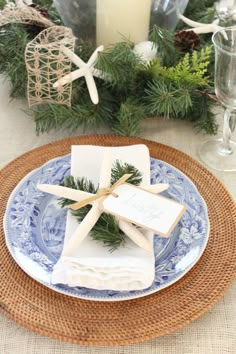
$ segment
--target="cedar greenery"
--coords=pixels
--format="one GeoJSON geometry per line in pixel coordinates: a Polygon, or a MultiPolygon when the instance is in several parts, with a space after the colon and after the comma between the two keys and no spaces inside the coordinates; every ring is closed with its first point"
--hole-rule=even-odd
{"type": "Polygon", "coordinates": [[[207,69],[210,63],[211,53],[212,47],[205,47],[207,48],[202,48],[200,52],[194,51],[191,55],[190,53],[186,53],[176,66],[168,67],[162,66],[159,59],[153,61],[147,65],[147,70],[149,70],[151,75],[154,79],[162,78],[166,81],[169,81],[175,84],[179,85],[183,85],[187,88],[198,87],[203,86],[207,87],[209,83],[209,80],[207,76],[207,69]]]}
{"type": "MultiPolygon", "coordinates": [[[[45,104],[38,106],[28,113],[33,115],[36,125],[37,134],[63,129],[73,131],[82,126],[84,130],[104,125],[108,126],[116,135],[133,136],[139,133],[140,123],[148,116],[158,116],[192,121],[197,128],[209,134],[215,134],[218,130],[212,110],[214,90],[213,84],[214,56],[211,44],[211,34],[201,35],[201,47],[189,53],[181,53],[175,45],[174,33],[154,25],[150,37],[158,51],[158,59],[152,61],[148,64],[132,51],[134,44],[124,39],[124,42],[115,44],[99,54],[96,67],[103,71],[106,80],[96,79],[99,95],[99,105],[94,105],[90,100],[84,78],[77,80],[73,83],[71,108],[55,104],[45,104]]],[[[9,24],[0,28],[0,73],[4,74],[12,83],[11,97],[26,97],[27,75],[24,60],[24,53],[27,43],[35,37],[35,33],[32,29],[33,25],[9,24]]],[[[186,16],[196,21],[210,22],[215,15],[214,0],[190,0],[185,12],[186,16]]],[[[86,62],[96,47],[92,42],[79,40],[76,44],[75,52],[86,62]]],[[[53,4],[52,0],[39,0],[35,2],[48,11],[49,19],[57,25],[61,25],[62,21],[53,4]]],[[[178,30],[186,26],[181,20],[178,25],[178,30]]],[[[6,4],[6,0],[0,0],[0,9],[6,4]]]]}
{"type": "MultiPolygon", "coordinates": [[[[109,214],[103,213],[91,231],[90,234],[93,240],[101,242],[110,249],[111,252],[115,250],[121,246],[125,244],[126,239],[126,235],[119,229],[118,223],[114,216],[109,214]]],[[[135,167],[131,165],[126,163],[122,163],[117,160],[113,165],[112,169],[111,180],[112,185],[117,181],[125,174],[133,174],[126,182],[135,185],[139,185],[142,180],[142,174],[135,167]]],[[[93,183],[85,178],[76,178],[72,176],[66,176],[63,181],[60,185],[73,189],[80,190],[95,194],[99,187],[95,187],[93,183]]],[[[92,206],[88,205],[76,211],[71,211],[73,215],[77,218],[78,222],[82,221],[91,208],[92,206]]],[[[71,204],[76,201],[63,198],[59,198],[59,203],[61,207],[65,207],[71,204]]]]}

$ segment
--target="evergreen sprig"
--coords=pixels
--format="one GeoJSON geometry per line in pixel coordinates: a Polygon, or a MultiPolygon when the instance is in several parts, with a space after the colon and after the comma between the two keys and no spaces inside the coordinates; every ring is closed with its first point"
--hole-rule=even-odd
{"type": "Polygon", "coordinates": [[[128,99],[128,100],[121,104],[120,109],[116,117],[116,119],[113,125],[113,130],[117,135],[126,136],[135,136],[139,131],[139,126],[141,121],[145,118],[146,114],[145,109],[142,103],[138,102],[135,100],[128,99]]]}
{"type": "Polygon", "coordinates": [[[151,75],[154,79],[160,77],[169,81],[177,85],[182,85],[183,83],[185,87],[191,88],[193,87],[208,86],[208,78],[206,74],[209,66],[212,48],[213,47],[207,47],[198,52],[194,50],[192,54],[186,53],[183,58],[179,61],[177,65],[170,67],[166,67],[161,65],[160,60],[154,60],[146,66],[151,75]]]}
{"type": "Polygon", "coordinates": [[[36,126],[36,133],[39,134],[51,131],[52,129],[56,130],[63,129],[73,131],[81,127],[85,130],[87,127],[94,128],[98,127],[104,124],[111,126],[114,118],[114,113],[117,109],[117,104],[108,89],[102,87],[100,91],[100,100],[99,104],[95,105],[92,103],[88,95],[79,84],[74,90],[74,96],[71,108],[62,105],[54,104],[46,104],[38,106],[34,109],[33,113],[36,126]]]}
{"type": "MultiPolygon", "coordinates": [[[[115,250],[121,246],[125,244],[126,236],[119,228],[118,222],[115,217],[109,214],[103,213],[100,217],[95,225],[89,234],[93,240],[101,242],[110,249],[111,252],[115,250]]],[[[139,185],[142,180],[142,175],[139,170],[132,165],[126,163],[122,163],[118,160],[112,165],[111,184],[113,184],[121,178],[125,174],[133,174],[127,181],[129,183],[135,185],[139,185]]],[[[95,187],[93,183],[85,178],[76,178],[72,176],[66,176],[63,181],[60,185],[73,189],[80,190],[95,194],[99,187],[95,187]]],[[[76,211],[71,211],[73,215],[77,218],[78,222],[81,222],[87,214],[92,206],[88,205],[76,211]]],[[[59,198],[59,204],[61,207],[65,207],[71,204],[75,201],[64,198],[59,198]]]]}
{"type": "Polygon", "coordinates": [[[203,99],[201,94],[199,98],[199,92],[205,89],[209,89],[211,85],[211,79],[209,78],[208,67],[211,60],[212,50],[212,46],[202,48],[199,52],[195,51],[191,54],[187,52],[177,65],[170,67],[162,66],[159,60],[155,60],[148,64],[146,68],[149,74],[153,79],[149,84],[145,91],[147,104],[150,114],[155,115],[162,115],[167,118],[172,117],[191,120],[195,120],[196,114],[202,113],[204,117],[204,124],[203,122],[196,124],[198,127],[205,125],[204,130],[211,134],[215,134],[217,129],[214,120],[214,115],[210,112],[211,106],[206,97],[203,99]],[[200,108],[197,113],[196,107],[200,108]],[[202,108],[204,109],[204,113],[202,112],[202,108]],[[198,107],[201,103],[201,108],[198,107]]]}
{"type": "Polygon", "coordinates": [[[12,86],[10,94],[11,97],[26,97],[27,77],[24,55],[24,51],[27,44],[30,39],[30,35],[26,32],[24,26],[19,24],[15,25],[10,24],[0,28],[0,73],[7,77],[11,82],[12,86]]]}
{"type": "MultiPolygon", "coordinates": [[[[200,22],[206,23],[210,23],[213,21],[215,14],[215,8],[214,6],[215,0],[190,0],[186,9],[185,14],[186,17],[190,18],[195,21],[200,22]]],[[[182,25],[186,27],[186,23],[182,25]]]]}
{"type": "MultiPolygon", "coordinates": [[[[59,185],[67,187],[71,189],[86,191],[90,193],[94,194],[97,192],[97,188],[95,188],[94,184],[90,181],[89,181],[85,178],[76,178],[72,176],[65,176],[64,179],[64,181],[59,185]]],[[[62,208],[71,204],[75,202],[76,201],[64,198],[59,198],[59,204],[62,208]]]]}
{"type": "Polygon", "coordinates": [[[100,70],[107,76],[109,83],[115,86],[119,89],[126,90],[127,86],[131,81],[135,75],[135,67],[140,63],[140,59],[132,50],[133,44],[129,42],[122,42],[115,45],[116,46],[109,47],[103,52],[99,53],[96,65],[96,68],[100,70]]]}
{"type": "Polygon", "coordinates": [[[170,66],[175,65],[175,64],[180,56],[180,55],[179,51],[175,48],[174,43],[174,33],[165,29],[161,28],[156,25],[154,25],[152,31],[150,35],[150,39],[154,44],[157,49],[161,62],[162,65],[170,66]]]}
{"type": "Polygon", "coordinates": [[[177,117],[180,113],[186,115],[188,111],[192,106],[192,102],[191,97],[188,90],[183,88],[174,86],[172,83],[165,83],[160,80],[156,80],[150,83],[149,87],[146,91],[147,96],[146,98],[149,109],[152,115],[158,115],[156,114],[162,115],[167,118],[171,116],[177,117]]]}
{"type": "Polygon", "coordinates": [[[213,115],[212,109],[213,101],[208,99],[204,92],[199,91],[195,90],[192,95],[193,105],[191,110],[191,114],[189,115],[190,119],[190,120],[194,122],[194,126],[200,131],[203,128],[207,134],[211,135],[215,135],[217,133],[218,127],[217,122],[216,124],[214,113],[213,115]]]}
{"type": "Polygon", "coordinates": [[[127,163],[121,163],[118,159],[113,165],[112,169],[111,178],[111,183],[112,185],[117,181],[125,174],[129,174],[133,175],[129,177],[127,181],[127,183],[138,186],[142,181],[142,175],[140,171],[135,167],[134,166],[127,163]]]}
{"type": "MultiPolygon", "coordinates": [[[[113,132],[119,135],[136,135],[139,131],[140,122],[148,115],[162,116],[193,121],[197,128],[214,135],[217,129],[214,116],[211,112],[212,103],[209,97],[203,95],[198,92],[211,88],[214,69],[214,53],[210,50],[211,38],[209,34],[201,35],[201,50],[185,55],[175,48],[174,33],[161,28],[155,25],[149,36],[157,49],[158,58],[147,65],[133,50],[134,44],[124,39],[122,43],[115,44],[99,54],[96,67],[102,71],[107,80],[95,79],[99,94],[99,105],[93,105],[89,97],[87,87],[84,79],[76,80],[73,85],[71,108],[57,104],[45,104],[38,106],[29,113],[34,115],[37,134],[62,129],[73,131],[82,126],[84,129],[97,127],[103,125],[110,127],[113,132]]],[[[11,97],[26,97],[27,75],[24,59],[24,53],[27,43],[33,39],[37,33],[31,30],[28,25],[18,24],[8,24],[0,28],[0,73],[9,78],[12,84],[11,97]]],[[[214,0],[190,0],[184,15],[196,21],[210,22],[215,14],[214,0]]],[[[81,39],[76,42],[75,51],[84,61],[88,60],[95,48],[93,41],[82,41],[81,39]]],[[[53,4],[52,0],[38,0],[34,1],[48,11],[49,19],[57,25],[63,23],[53,4]]],[[[6,4],[6,0],[0,0],[0,9],[6,4]]],[[[179,28],[187,26],[180,22],[179,28]]],[[[82,3],[87,6],[86,0],[82,3]]]]}

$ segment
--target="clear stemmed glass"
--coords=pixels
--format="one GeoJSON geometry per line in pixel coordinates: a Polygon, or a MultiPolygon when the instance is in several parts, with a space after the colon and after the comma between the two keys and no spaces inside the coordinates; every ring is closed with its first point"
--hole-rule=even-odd
{"type": "Polygon", "coordinates": [[[226,171],[236,171],[236,143],[230,140],[236,124],[236,28],[225,28],[214,33],[212,39],[215,49],[215,91],[219,100],[225,108],[223,130],[223,138],[209,141],[202,145],[199,151],[200,158],[208,166],[217,170],[226,171]]]}

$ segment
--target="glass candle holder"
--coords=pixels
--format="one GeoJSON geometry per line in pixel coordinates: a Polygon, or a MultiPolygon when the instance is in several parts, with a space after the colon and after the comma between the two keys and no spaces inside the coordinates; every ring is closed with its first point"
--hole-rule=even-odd
{"type": "Polygon", "coordinates": [[[148,40],[149,34],[155,24],[173,31],[177,24],[179,17],[179,13],[183,13],[189,0],[66,0],[54,0],[54,3],[65,25],[72,28],[74,35],[79,38],[85,40],[91,40],[98,45],[102,45],[107,46],[114,43],[129,40],[136,44],[148,40]]]}
{"type": "Polygon", "coordinates": [[[152,2],[151,21],[150,26],[151,28],[156,24],[160,27],[164,28],[171,31],[174,31],[175,27],[176,27],[179,20],[179,14],[183,14],[187,6],[189,0],[178,0],[180,1],[172,0],[153,0],[152,2]]]}

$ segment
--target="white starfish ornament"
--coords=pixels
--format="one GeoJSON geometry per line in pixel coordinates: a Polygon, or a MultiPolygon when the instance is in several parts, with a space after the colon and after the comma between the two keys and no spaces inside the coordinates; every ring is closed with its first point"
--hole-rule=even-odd
{"type": "MultiPolygon", "coordinates": [[[[99,202],[104,195],[104,193],[101,197],[91,202],[92,208],[85,217],[67,243],[66,247],[64,247],[63,254],[64,256],[69,255],[71,251],[80,244],[89,233],[94,226],[101,215],[104,211],[100,209],[99,202]]],[[[96,196],[93,194],[82,191],[60,186],[43,184],[39,184],[37,187],[42,191],[48,193],[61,197],[82,202],[88,198],[96,196]]],[[[138,229],[132,224],[122,219],[118,219],[119,227],[130,239],[140,247],[148,251],[152,251],[152,245],[138,229]]],[[[112,161],[110,149],[105,151],[103,162],[101,168],[101,172],[99,180],[99,191],[103,189],[109,189],[110,187],[112,161]]],[[[168,184],[157,184],[155,185],[150,185],[142,186],[142,189],[154,193],[158,193],[165,190],[169,187],[168,184]]]]}
{"type": "Polygon", "coordinates": [[[79,69],[72,72],[68,74],[54,83],[52,87],[56,88],[72,82],[75,80],[84,76],[85,78],[89,93],[91,99],[94,104],[98,104],[99,100],[98,92],[94,78],[94,76],[100,78],[104,79],[104,75],[101,71],[94,68],[96,61],[97,61],[98,53],[104,50],[104,46],[99,46],[93,53],[86,64],[79,56],[77,56],[74,52],[69,49],[65,47],[62,49],[64,53],[75,65],[79,67],[79,69]]]}

